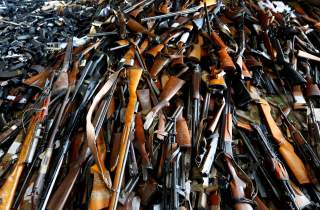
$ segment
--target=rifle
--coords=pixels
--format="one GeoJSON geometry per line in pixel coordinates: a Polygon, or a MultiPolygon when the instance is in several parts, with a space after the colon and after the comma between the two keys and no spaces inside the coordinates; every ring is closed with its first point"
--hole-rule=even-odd
{"type": "Polygon", "coordinates": [[[251,75],[246,65],[243,61],[243,55],[245,51],[246,47],[245,35],[244,26],[244,13],[241,14],[241,15],[239,27],[240,32],[239,39],[239,46],[238,55],[236,61],[237,66],[241,73],[241,79],[246,79],[251,78],[251,75]]]}
{"type": "Polygon", "coordinates": [[[285,77],[292,86],[298,85],[302,85],[306,84],[306,80],[303,77],[299,72],[295,70],[293,64],[286,61],[283,51],[281,47],[280,42],[277,38],[275,41],[275,45],[278,53],[278,60],[283,66],[283,70],[281,71],[285,77]]]}
{"type": "Polygon", "coordinates": [[[317,177],[320,177],[320,160],[313,150],[309,144],[305,139],[301,133],[289,120],[286,115],[280,107],[278,105],[278,109],[280,110],[282,118],[285,122],[293,139],[296,144],[299,151],[299,154],[301,154],[304,160],[313,166],[312,168],[315,172],[317,177]]]}
{"type": "Polygon", "coordinates": [[[64,130],[62,138],[64,141],[62,147],[59,152],[57,156],[57,160],[53,166],[53,173],[50,177],[49,181],[48,182],[48,186],[42,194],[45,195],[40,201],[39,205],[39,209],[43,210],[45,209],[51,195],[54,186],[57,180],[60,171],[62,166],[63,161],[68,151],[69,147],[71,143],[71,137],[75,128],[76,128],[83,113],[83,111],[89,102],[97,88],[100,84],[101,83],[103,78],[99,80],[99,72],[95,72],[95,73],[91,79],[86,89],[85,94],[82,99],[81,103],[79,105],[76,110],[73,111],[70,115],[70,117],[67,125],[65,129],[64,130]]]}
{"type": "MultiPolygon", "coordinates": [[[[47,140],[53,124],[53,121],[57,118],[58,114],[58,112],[56,112],[52,119],[46,119],[48,120],[44,123],[46,126],[43,135],[42,142],[39,142],[39,145],[37,149],[37,154],[34,156],[36,157],[26,172],[26,176],[20,188],[19,192],[18,192],[14,203],[12,208],[15,209],[19,207],[21,200],[25,193],[27,189],[30,185],[34,184],[34,182],[30,182],[35,174],[33,173],[35,169],[37,169],[40,165],[41,161],[40,157],[42,153],[43,153],[45,149],[46,143],[44,140],[47,140]]],[[[61,107],[59,106],[58,107],[54,107],[58,109],[61,107]]],[[[50,116],[50,112],[48,115],[50,116]]]]}
{"type": "Polygon", "coordinates": [[[163,178],[164,180],[164,191],[163,208],[167,208],[177,210],[179,209],[179,199],[177,190],[178,170],[178,163],[180,159],[181,155],[181,153],[179,147],[175,149],[176,141],[176,120],[178,116],[182,113],[183,108],[182,106],[178,106],[170,119],[170,122],[172,122],[172,126],[170,130],[165,129],[168,131],[168,135],[166,139],[165,140],[163,149],[171,153],[168,157],[165,157],[164,166],[164,168],[165,174],[163,178]],[[170,189],[170,193],[168,196],[167,191],[167,183],[171,183],[170,189]],[[171,181],[167,180],[171,178],[171,181]],[[168,198],[169,196],[169,200],[168,202],[168,198]],[[171,170],[171,175],[170,173],[171,170]]]}
{"type": "Polygon", "coordinates": [[[285,168],[278,158],[275,153],[270,146],[266,137],[263,133],[261,129],[258,125],[252,124],[251,126],[254,128],[258,136],[259,144],[260,144],[262,149],[266,156],[265,157],[268,161],[269,165],[269,169],[273,172],[275,177],[282,185],[282,186],[286,193],[284,194],[288,197],[287,198],[291,205],[291,207],[297,210],[302,209],[306,206],[310,204],[310,202],[306,196],[302,193],[300,189],[293,185],[289,178],[288,174],[285,168]]]}
{"type": "Polygon", "coordinates": [[[121,139],[121,145],[119,153],[119,159],[115,175],[113,182],[113,186],[112,188],[116,191],[112,191],[111,199],[108,210],[114,210],[117,208],[120,190],[120,188],[123,178],[126,160],[127,158],[129,147],[130,142],[129,142],[129,136],[132,131],[132,125],[134,117],[134,112],[137,100],[136,91],[142,73],[142,69],[130,69],[128,73],[129,73],[129,83],[128,87],[129,91],[129,100],[125,116],[125,123],[121,139]]]}
{"type": "MultiPolygon", "coordinates": [[[[253,141],[249,139],[249,138],[244,132],[239,129],[238,128],[237,133],[239,133],[246,147],[254,161],[257,165],[259,172],[264,178],[265,179],[273,194],[278,200],[281,200],[280,193],[276,186],[276,185],[273,180],[269,175],[269,173],[267,170],[260,161],[261,157],[258,157],[254,147],[251,142],[253,141]]],[[[252,128],[251,125],[250,128],[252,128]]]]}
{"type": "Polygon", "coordinates": [[[48,169],[51,159],[54,145],[54,141],[57,134],[59,130],[60,123],[62,119],[64,112],[66,106],[68,102],[68,98],[71,90],[71,86],[69,86],[68,76],[67,72],[69,68],[71,63],[70,58],[71,60],[72,48],[72,39],[68,39],[68,45],[64,60],[63,66],[59,74],[57,79],[54,84],[59,90],[59,92],[67,88],[67,91],[60,110],[57,120],[54,126],[53,130],[49,139],[48,145],[45,151],[44,157],[41,162],[40,167],[37,173],[38,174],[33,186],[31,199],[32,201],[32,209],[37,209],[44,186],[45,181],[48,169]]]}
{"type": "Polygon", "coordinates": [[[42,101],[42,106],[40,110],[37,114],[32,117],[30,124],[23,142],[19,157],[17,161],[16,165],[5,182],[0,189],[0,199],[1,197],[0,209],[7,210],[11,209],[14,199],[15,192],[18,185],[19,179],[21,175],[26,164],[31,163],[37,145],[39,140],[43,124],[45,122],[47,115],[47,110],[49,105],[52,85],[53,81],[53,77],[52,76],[49,83],[45,89],[43,95],[39,97],[41,97],[42,101]]]}
{"type": "MultiPolygon", "coordinates": [[[[229,172],[231,176],[230,184],[231,192],[232,199],[234,200],[234,208],[237,210],[253,210],[254,189],[249,177],[245,174],[235,162],[233,158],[232,143],[232,117],[230,100],[228,95],[227,95],[225,108],[224,111],[224,117],[222,129],[222,138],[224,145],[224,156],[227,166],[229,172]],[[250,199],[246,197],[246,192],[249,188],[252,194],[250,199]]],[[[227,94],[229,94],[228,90],[227,94]]]]}
{"type": "MultiPolygon", "coordinates": [[[[111,187],[111,180],[109,172],[105,167],[104,163],[101,159],[101,154],[99,154],[99,151],[96,145],[96,142],[97,134],[93,125],[91,122],[91,119],[94,111],[96,107],[100,101],[108,92],[114,88],[118,78],[120,71],[117,71],[110,76],[108,80],[100,90],[94,98],[91,106],[90,107],[86,116],[86,125],[87,137],[88,145],[91,151],[99,169],[104,182],[109,190],[111,187]]],[[[107,106],[105,107],[109,107],[111,100],[111,96],[109,100],[106,100],[110,103],[105,105],[107,106]]],[[[102,124],[102,122],[99,126],[100,129],[102,124]]],[[[97,117],[97,119],[99,118],[101,117],[97,117]]]]}
{"type": "Polygon", "coordinates": [[[198,64],[193,66],[193,75],[192,79],[193,89],[193,103],[192,122],[192,137],[193,135],[192,141],[192,145],[195,146],[196,144],[196,139],[198,136],[199,135],[198,132],[200,116],[200,99],[201,95],[200,95],[201,75],[201,70],[199,65],[198,64]]]}
{"type": "Polygon", "coordinates": [[[279,146],[278,150],[280,154],[283,158],[294,175],[300,184],[310,184],[311,182],[310,178],[308,176],[307,170],[302,161],[295,152],[293,146],[286,140],[281,131],[274,120],[271,114],[271,110],[270,106],[266,100],[260,98],[259,103],[260,107],[267,122],[267,124],[272,136],[275,141],[279,146]]]}

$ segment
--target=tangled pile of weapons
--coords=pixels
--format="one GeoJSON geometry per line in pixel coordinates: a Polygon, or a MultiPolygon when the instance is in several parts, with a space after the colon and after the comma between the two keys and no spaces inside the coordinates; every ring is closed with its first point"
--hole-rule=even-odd
{"type": "Polygon", "coordinates": [[[264,210],[269,209],[320,209],[320,88],[319,64],[320,60],[320,9],[306,3],[285,4],[281,2],[243,0],[227,2],[185,0],[97,1],[2,1],[0,8],[0,64],[0,210],[19,209],[91,209],[134,209],[173,210],[210,209],[264,210]]]}

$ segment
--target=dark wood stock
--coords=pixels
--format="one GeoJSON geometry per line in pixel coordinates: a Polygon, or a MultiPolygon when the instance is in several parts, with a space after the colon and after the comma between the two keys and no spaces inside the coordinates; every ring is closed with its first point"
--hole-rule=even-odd
{"type": "MultiPolygon", "coordinates": [[[[230,174],[232,178],[230,182],[230,185],[232,197],[233,199],[238,200],[244,198],[245,198],[245,192],[246,184],[237,174],[235,169],[233,165],[233,162],[231,158],[226,156],[226,158],[225,158],[228,168],[230,174]]],[[[235,202],[234,207],[237,210],[253,210],[252,206],[250,204],[246,203],[235,202]]]]}
{"type": "Polygon", "coordinates": [[[320,90],[317,84],[314,84],[311,77],[309,76],[306,77],[307,85],[306,83],[305,93],[307,97],[320,97],[320,90]]]}
{"type": "Polygon", "coordinates": [[[42,89],[44,86],[46,79],[51,75],[52,71],[53,70],[48,70],[41,72],[38,74],[27,79],[22,82],[25,84],[31,86],[37,87],[42,89]]]}

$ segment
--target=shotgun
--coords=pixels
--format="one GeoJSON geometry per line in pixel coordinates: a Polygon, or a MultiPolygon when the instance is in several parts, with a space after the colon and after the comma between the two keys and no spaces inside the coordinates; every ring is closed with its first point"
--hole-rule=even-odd
{"type": "Polygon", "coordinates": [[[120,190],[120,187],[122,183],[124,173],[125,165],[128,153],[130,141],[129,143],[129,136],[132,131],[132,126],[134,118],[135,107],[137,101],[136,90],[139,83],[142,72],[142,69],[135,68],[128,71],[129,77],[129,83],[128,87],[129,93],[129,100],[125,116],[125,123],[121,139],[121,145],[119,153],[119,157],[112,188],[115,190],[112,193],[108,210],[114,210],[117,208],[120,190]]]}
{"type": "Polygon", "coordinates": [[[254,190],[253,185],[250,179],[240,168],[235,162],[233,158],[232,143],[232,117],[231,106],[228,95],[226,98],[226,103],[224,111],[222,131],[222,139],[224,144],[223,148],[224,150],[224,156],[231,179],[230,182],[231,196],[234,201],[234,208],[237,210],[253,210],[254,203],[253,198],[254,200],[254,193],[253,195],[254,190]],[[251,194],[249,198],[247,198],[247,193],[249,189],[251,194]]]}

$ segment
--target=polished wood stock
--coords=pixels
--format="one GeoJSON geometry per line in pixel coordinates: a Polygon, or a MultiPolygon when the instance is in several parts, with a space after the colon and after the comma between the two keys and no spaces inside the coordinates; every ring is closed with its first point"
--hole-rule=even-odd
{"type": "Polygon", "coordinates": [[[310,177],[309,179],[308,174],[305,165],[295,152],[293,146],[286,140],[281,131],[277,125],[271,114],[271,110],[270,106],[266,100],[262,99],[260,99],[260,103],[259,103],[264,116],[267,122],[268,126],[273,138],[279,147],[279,152],[294,175],[300,184],[310,184],[311,182],[310,177]]]}

